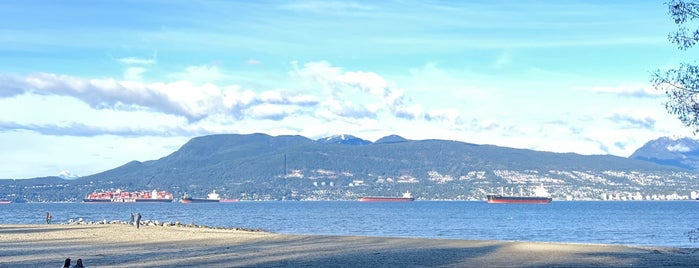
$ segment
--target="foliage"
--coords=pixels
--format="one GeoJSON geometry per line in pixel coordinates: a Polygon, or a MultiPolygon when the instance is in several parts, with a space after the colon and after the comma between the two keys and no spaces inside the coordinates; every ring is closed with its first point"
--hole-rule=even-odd
{"type": "MultiPolygon", "coordinates": [[[[699,66],[686,63],[682,63],[678,69],[673,69],[663,72],[658,70],[654,73],[652,81],[655,88],[664,91],[670,99],[665,105],[669,113],[676,115],[684,125],[692,128],[695,134],[699,133],[699,66]]],[[[669,34],[668,39],[673,43],[677,45],[680,50],[686,50],[692,47],[699,42],[699,29],[691,30],[687,28],[687,24],[699,18],[699,3],[694,1],[678,0],[673,0],[667,3],[670,15],[678,27],[677,31],[669,34]]],[[[695,229],[685,233],[691,242],[699,241],[699,229],[695,229]]]]}
{"type": "Polygon", "coordinates": [[[699,28],[692,31],[687,28],[686,24],[698,18],[699,18],[699,4],[693,0],[688,1],[686,0],[673,0],[667,3],[669,9],[669,13],[674,21],[678,26],[678,31],[669,34],[669,41],[678,45],[679,49],[685,50],[695,45],[699,40],[699,28]]]}
{"type": "MultiPolygon", "coordinates": [[[[685,126],[692,128],[695,134],[699,133],[699,66],[686,63],[682,63],[678,69],[672,69],[664,71],[658,70],[654,72],[651,80],[655,89],[665,92],[669,99],[665,104],[667,111],[671,114],[676,115],[685,126]]],[[[680,0],[673,0],[667,3],[670,15],[679,28],[676,32],[670,33],[668,37],[669,41],[677,45],[680,50],[686,50],[694,46],[699,40],[699,29],[690,30],[687,25],[699,18],[699,3],[694,1],[680,0]]]]}

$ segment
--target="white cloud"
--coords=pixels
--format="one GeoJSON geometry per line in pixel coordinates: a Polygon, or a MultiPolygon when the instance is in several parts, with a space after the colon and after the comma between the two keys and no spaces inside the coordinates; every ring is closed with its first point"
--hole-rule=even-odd
{"type": "Polygon", "coordinates": [[[124,72],[124,79],[131,81],[140,81],[143,77],[143,75],[148,69],[141,67],[128,67],[124,72]]]}
{"type": "Polygon", "coordinates": [[[155,63],[155,59],[145,59],[134,57],[124,57],[126,58],[121,58],[117,59],[118,62],[122,64],[129,65],[151,65],[155,63]]]}
{"type": "Polygon", "coordinates": [[[0,74],[0,98],[5,97],[10,97],[15,96],[21,94],[26,91],[26,86],[24,81],[15,77],[7,75],[0,74]]]}
{"type": "Polygon", "coordinates": [[[647,109],[616,109],[609,117],[609,119],[619,123],[622,126],[641,128],[649,129],[651,130],[655,128],[655,124],[657,120],[653,114],[647,111],[647,109]]]}
{"type": "Polygon", "coordinates": [[[249,115],[253,118],[257,119],[261,119],[280,120],[293,113],[295,109],[292,107],[284,105],[268,104],[259,105],[249,108],[249,115]]]}
{"type": "Polygon", "coordinates": [[[178,82],[167,84],[163,83],[145,84],[137,82],[121,81],[110,79],[96,79],[88,80],[66,76],[50,74],[38,74],[27,77],[25,90],[42,95],[63,95],[77,98],[97,109],[116,109],[124,105],[134,105],[166,113],[172,113],[184,116],[191,119],[197,119],[202,117],[213,110],[217,109],[217,104],[220,100],[217,90],[210,85],[196,86],[188,82],[178,82]]]}
{"type": "Polygon", "coordinates": [[[363,72],[360,71],[356,72],[347,72],[337,75],[337,81],[355,87],[373,95],[381,97],[386,96],[390,89],[389,83],[383,78],[377,74],[372,72],[363,72]]]}
{"type": "Polygon", "coordinates": [[[372,117],[375,115],[372,111],[361,105],[356,104],[349,101],[343,101],[332,99],[328,99],[321,105],[331,111],[334,117],[338,117],[357,118],[372,117]]]}
{"type": "MultiPolygon", "coordinates": [[[[659,104],[656,108],[653,98],[635,98],[631,101],[620,102],[617,94],[594,94],[598,90],[560,89],[561,93],[524,85],[512,91],[501,90],[484,82],[491,78],[456,70],[439,69],[433,64],[410,72],[416,79],[385,77],[378,73],[364,70],[348,71],[325,62],[309,62],[303,65],[293,64],[288,77],[274,83],[288,88],[256,86],[255,91],[237,84],[199,83],[182,80],[171,82],[149,83],[108,79],[86,79],[63,75],[40,73],[22,77],[0,76],[0,81],[6,82],[0,91],[0,133],[27,132],[35,136],[64,137],[89,137],[99,139],[106,135],[123,138],[148,137],[153,139],[175,137],[185,138],[217,133],[248,133],[259,132],[280,135],[301,135],[314,139],[345,132],[371,141],[395,133],[410,139],[448,139],[475,143],[561,152],[628,155],[639,145],[657,137],[659,132],[672,134],[682,125],[670,118],[659,104]],[[549,102],[539,96],[549,96],[551,92],[566,96],[567,102],[549,102]],[[420,81],[416,91],[411,81],[420,81]],[[398,88],[398,84],[412,86],[398,88]]],[[[57,172],[67,169],[83,175],[91,172],[71,166],[55,166],[57,172]]]]}
{"type": "Polygon", "coordinates": [[[257,97],[254,91],[248,90],[241,90],[240,86],[236,85],[231,86],[223,87],[222,94],[222,98],[223,106],[230,110],[234,111],[250,105],[255,101],[257,97]]]}
{"type": "Polygon", "coordinates": [[[461,117],[460,110],[453,108],[433,109],[428,111],[426,115],[426,119],[429,120],[440,121],[445,122],[451,124],[459,124],[463,123],[461,117]]]}
{"type": "Polygon", "coordinates": [[[257,66],[262,65],[264,64],[260,61],[255,59],[249,59],[245,62],[249,65],[257,66]]]}
{"type": "Polygon", "coordinates": [[[393,107],[394,109],[394,115],[401,118],[413,120],[420,119],[422,119],[424,114],[422,105],[413,105],[411,106],[399,106],[393,107]]]}
{"type": "Polygon", "coordinates": [[[285,91],[281,90],[268,90],[270,91],[265,91],[259,94],[258,99],[263,102],[269,103],[284,104],[294,104],[303,106],[304,105],[314,105],[318,103],[318,101],[315,96],[305,94],[296,92],[285,91]]]}
{"type": "Polygon", "coordinates": [[[498,69],[504,68],[512,62],[512,56],[510,52],[506,51],[501,53],[500,53],[493,64],[493,68],[498,69]]]}
{"type": "Polygon", "coordinates": [[[656,97],[664,94],[664,92],[654,89],[651,85],[647,84],[621,84],[623,85],[611,86],[601,86],[593,87],[591,91],[599,93],[615,94],[624,96],[635,97],[656,97]]]}
{"type": "Polygon", "coordinates": [[[218,66],[214,65],[203,65],[199,66],[190,66],[186,68],[184,72],[175,73],[169,76],[175,80],[179,80],[188,81],[197,84],[204,83],[208,83],[225,80],[230,78],[231,76],[222,72],[218,66]]]}
{"type": "MultiPolygon", "coordinates": [[[[403,89],[397,89],[388,81],[376,73],[360,71],[345,71],[341,68],[331,66],[328,62],[323,61],[319,62],[311,62],[304,64],[302,68],[298,67],[296,62],[292,63],[294,67],[294,76],[320,83],[332,98],[345,100],[349,99],[353,100],[353,105],[343,105],[346,107],[362,107],[367,111],[379,111],[377,104],[382,105],[389,111],[393,112],[395,116],[409,118],[420,118],[422,113],[420,106],[414,106],[410,107],[406,105],[404,93],[403,89]]],[[[347,109],[338,109],[344,111],[347,109]]],[[[359,109],[351,109],[356,111],[359,109]]]]}

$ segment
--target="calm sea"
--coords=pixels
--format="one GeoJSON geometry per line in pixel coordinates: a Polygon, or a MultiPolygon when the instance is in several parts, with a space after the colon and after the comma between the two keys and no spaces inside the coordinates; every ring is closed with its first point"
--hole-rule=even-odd
{"type": "Polygon", "coordinates": [[[46,211],[51,212],[54,223],[64,223],[71,219],[82,218],[86,221],[117,220],[127,221],[131,213],[141,212],[144,220],[169,221],[223,227],[261,228],[269,232],[293,234],[347,235],[460,239],[533,241],[622,244],[627,245],[686,247],[699,248],[699,243],[690,242],[684,233],[699,226],[699,202],[692,201],[604,202],[555,202],[544,205],[506,204],[488,204],[484,202],[461,202],[419,201],[404,203],[369,203],[346,201],[290,202],[252,202],[197,204],[168,203],[158,204],[13,203],[0,205],[0,224],[44,224],[46,211]]]}

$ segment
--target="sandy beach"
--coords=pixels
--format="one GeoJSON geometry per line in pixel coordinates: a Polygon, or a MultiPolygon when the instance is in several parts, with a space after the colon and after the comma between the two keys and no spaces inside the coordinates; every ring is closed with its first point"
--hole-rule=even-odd
{"type": "Polygon", "coordinates": [[[697,267],[699,263],[699,251],[692,249],[660,248],[600,245],[489,241],[333,236],[288,235],[260,232],[190,227],[143,226],[139,229],[129,225],[117,224],[77,224],[73,225],[0,225],[0,267],[61,267],[65,258],[82,259],[87,267],[697,267]]]}

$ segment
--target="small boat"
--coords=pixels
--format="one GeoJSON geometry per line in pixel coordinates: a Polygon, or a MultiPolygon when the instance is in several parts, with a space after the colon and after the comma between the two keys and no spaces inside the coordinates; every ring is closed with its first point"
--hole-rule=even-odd
{"type": "Polygon", "coordinates": [[[223,203],[233,203],[241,201],[238,199],[225,198],[227,199],[220,199],[220,202],[223,203]]]}
{"type": "Polygon", "coordinates": [[[491,194],[487,195],[487,203],[496,204],[516,203],[523,204],[546,204],[551,202],[552,198],[548,196],[548,192],[542,185],[534,189],[534,196],[506,196],[503,194],[491,194]]]}
{"type": "Polygon", "coordinates": [[[12,200],[10,200],[2,199],[1,201],[0,199],[0,204],[8,204],[12,203],[12,200]]]}
{"type": "Polygon", "coordinates": [[[362,197],[357,201],[364,202],[409,202],[414,201],[414,199],[409,191],[408,191],[404,193],[402,197],[396,197],[376,196],[372,196],[362,197]]]}
{"type": "Polygon", "coordinates": [[[181,203],[217,203],[221,201],[220,197],[214,190],[210,193],[209,193],[207,198],[192,198],[186,195],[181,199],[181,203]]]}

